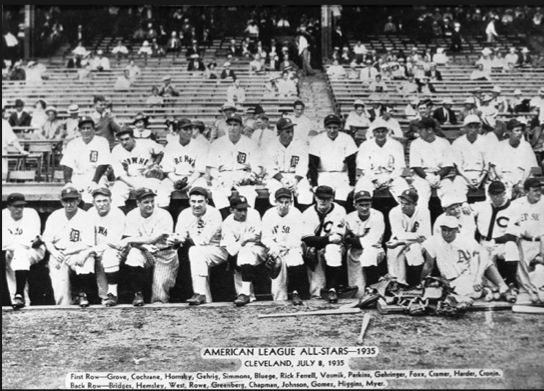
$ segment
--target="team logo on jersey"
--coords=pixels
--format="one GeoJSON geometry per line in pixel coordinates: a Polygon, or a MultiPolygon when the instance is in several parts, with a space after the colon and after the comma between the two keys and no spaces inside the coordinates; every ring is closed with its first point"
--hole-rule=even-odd
{"type": "Polygon", "coordinates": [[[300,159],[299,160],[299,156],[292,156],[291,158],[290,167],[292,168],[296,168],[297,165],[300,159]]]}
{"type": "Polygon", "coordinates": [[[506,228],[508,224],[509,220],[509,218],[505,216],[500,216],[502,217],[497,218],[496,222],[499,227],[502,228],[506,228]]]}
{"type": "Polygon", "coordinates": [[[419,227],[419,222],[415,222],[411,231],[412,232],[417,232],[417,231],[419,227]]]}
{"type": "Polygon", "coordinates": [[[133,164],[144,165],[148,165],[149,158],[148,160],[148,158],[133,156],[135,157],[130,157],[123,160],[122,164],[125,168],[125,165],[133,164]]]}
{"type": "Polygon", "coordinates": [[[471,258],[471,254],[467,251],[462,250],[458,250],[458,263],[468,263],[471,258]]]}
{"type": "Polygon", "coordinates": [[[80,231],[78,230],[72,229],[69,236],[69,240],[73,242],[77,242],[80,241],[80,231]]]}
{"type": "Polygon", "coordinates": [[[97,234],[104,235],[102,236],[107,236],[108,232],[107,228],[106,227],[102,227],[101,226],[97,227],[97,234]]]}
{"type": "Polygon", "coordinates": [[[200,217],[199,220],[197,222],[197,233],[200,234],[205,226],[205,222],[200,217]]]}
{"type": "Polygon", "coordinates": [[[242,152],[238,152],[237,159],[237,163],[241,164],[245,164],[247,159],[247,154],[242,152]]]}
{"type": "Polygon", "coordinates": [[[94,162],[93,163],[98,161],[98,151],[91,150],[90,153],[89,158],[90,162],[94,162]]]}
{"type": "Polygon", "coordinates": [[[17,229],[16,227],[16,229],[12,231],[13,230],[9,229],[7,230],[11,233],[9,234],[16,235],[22,235],[23,231],[22,229],[18,227],[17,229]]]}

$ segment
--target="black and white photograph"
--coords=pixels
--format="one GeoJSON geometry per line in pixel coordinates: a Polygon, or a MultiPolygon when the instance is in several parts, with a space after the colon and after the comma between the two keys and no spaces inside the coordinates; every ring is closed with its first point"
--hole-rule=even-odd
{"type": "Polygon", "coordinates": [[[175,5],[2,5],[2,389],[449,389],[454,388],[543,389],[544,381],[544,7],[537,5],[175,5]]]}

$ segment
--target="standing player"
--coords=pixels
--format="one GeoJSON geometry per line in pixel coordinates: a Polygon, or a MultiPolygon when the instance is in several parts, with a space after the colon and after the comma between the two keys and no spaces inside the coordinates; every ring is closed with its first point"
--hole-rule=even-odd
{"type": "Polygon", "coordinates": [[[349,194],[355,185],[356,179],[356,159],[357,147],[352,137],[340,131],[342,120],[336,115],[332,114],[325,117],[324,122],[326,133],[320,134],[312,139],[309,150],[309,171],[308,175],[311,186],[315,188],[319,185],[324,185],[332,187],[336,189],[336,199],[345,203],[349,194]]]}
{"type": "Polygon", "coordinates": [[[41,241],[37,239],[40,233],[41,222],[38,213],[33,208],[25,208],[26,202],[24,195],[19,193],[13,193],[8,195],[7,200],[7,209],[2,210],[2,250],[5,254],[6,279],[13,307],[18,308],[24,307],[26,302],[30,303],[28,292],[28,278],[30,266],[37,263],[43,259],[45,254],[45,247],[41,241]]]}
{"type": "Polygon", "coordinates": [[[262,241],[269,251],[269,256],[276,262],[280,262],[279,273],[271,282],[271,289],[273,300],[288,300],[288,292],[291,292],[292,304],[297,305],[303,305],[302,297],[306,298],[307,294],[308,276],[303,258],[302,243],[303,228],[300,223],[303,219],[302,213],[297,209],[292,207],[293,201],[293,194],[288,188],[280,188],[275,193],[275,207],[268,210],[263,217],[263,232],[262,241]]]}
{"type": "Polygon", "coordinates": [[[391,237],[390,241],[386,243],[387,251],[387,260],[388,272],[400,283],[412,286],[416,286],[420,284],[423,265],[425,261],[423,253],[422,243],[431,237],[431,224],[430,213],[427,205],[420,206],[418,202],[419,198],[417,191],[414,189],[406,189],[399,197],[399,205],[393,208],[389,213],[389,220],[391,228],[391,237]]]}
{"type": "Polygon", "coordinates": [[[229,257],[229,261],[234,268],[234,281],[236,290],[237,298],[234,302],[237,306],[242,306],[250,302],[256,300],[253,287],[253,280],[256,266],[265,261],[267,253],[266,249],[261,242],[261,218],[259,212],[253,208],[249,208],[246,197],[240,196],[233,196],[230,201],[230,208],[231,214],[223,221],[221,229],[222,235],[221,242],[221,246],[227,250],[229,257]]]}
{"type": "Polygon", "coordinates": [[[148,188],[141,188],[136,191],[137,207],[126,215],[124,237],[121,242],[121,248],[131,245],[126,260],[134,294],[133,306],[144,306],[144,299],[142,294],[144,275],[144,268],[153,268],[151,303],[168,303],[170,296],[170,290],[175,284],[179,267],[178,255],[171,242],[168,238],[173,231],[173,220],[169,212],[161,208],[155,207],[155,192],[148,188]]]}
{"type": "Polygon", "coordinates": [[[90,305],[86,295],[96,283],[95,274],[95,259],[90,248],[93,244],[94,236],[93,226],[89,222],[87,212],[77,207],[81,199],[78,189],[71,187],[65,187],[61,193],[61,203],[63,208],[52,212],[47,219],[43,236],[43,240],[50,254],[49,271],[56,305],[67,305],[72,304],[70,280],[70,272],[74,270],[79,291],[78,297],[80,307],[86,307],[90,305]]]}
{"type": "Polygon", "coordinates": [[[320,298],[323,289],[329,303],[336,303],[338,298],[336,290],[339,283],[343,253],[344,253],[343,240],[346,230],[346,210],[338,204],[333,202],[335,195],[333,188],[329,186],[318,186],[315,192],[316,204],[304,211],[303,216],[304,225],[303,234],[303,240],[308,248],[307,253],[314,253],[313,262],[308,262],[308,277],[310,285],[310,294],[312,298],[320,298]]]}
{"type": "Polygon", "coordinates": [[[272,142],[262,148],[266,171],[267,181],[267,185],[270,195],[270,204],[275,206],[275,192],[282,187],[288,188],[296,197],[300,204],[308,205],[312,203],[313,196],[311,192],[309,183],[306,177],[308,170],[308,160],[307,145],[303,141],[294,139],[294,127],[297,125],[287,118],[282,118],[276,123],[279,133],[279,137],[272,142]]]}
{"type": "Polygon", "coordinates": [[[433,235],[439,235],[441,231],[442,220],[448,216],[452,216],[458,219],[459,223],[459,236],[474,239],[476,231],[476,226],[473,213],[466,203],[466,197],[459,194],[453,193],[453,194],[445,194],[441,201],[443,212],[442,214],[438,216],[434,223],[433,230],[433,235]]]}
{"type": "Polygon", "coordinates": [[[206,159],[209,146],[208,142],[202,142],[200,137],[197,139],[193,138],[193,133],[196,126],[190,120],[183,118],[178,122],[179,126],[179,135],[178,140],[168,143],[164,150],[164,156],[161,162],[162,168],[167,177],[163,179],[160,185],[158,195],[158,206],[167,208],[170,203],[171,195],[174,190],[187,191],[196,186],[202,187],[206,187],[206,181],[203,176],[206,171],[206,159]]]}
{"type": "Polygon", "coordinates": [[[354,205],[356,210],[347,215],[346,219],[347,227],[347,232],[343,242],[349,247],[347,260],[348,286],[358,286],[357,297],[362,297],[365,291],[365,287],[378,281],[380,276],[378,270],[379,265],[384,259],[385,254],[382,245],[382,241],[385,229],[385,224],[383,214],[379,211],[372,208],[372,197],[369,191],[362,190],[354,194],[354,205]]]}
{"type": "Polygon", "coordinates": [[[183,209],[179,214],[172,243],[188,247],[188,256],[191,266],[191,272],[194,296],[186,301],[191,305],[199,305],[207,302],[211,304],[212,300],[209,279],[209,268],[227,262],[228,252],[224,247],[220,247],[222,218],[220,212],[215,208],[209,205],[208,191],[201,187],[193,187],[189,193],[190,208],[183,209]]]}
{"type": "Polygon", "coordinates": [[[81,118],[79,122],[79,129],[82,137],[78,137],[69,142],[61,160],[59,164],[64,166],[64,177],[67,187],[74,187],[81,193],[83,201],[88,204],[92,203],[92,191],[97,187],[106,185],[106,178],[105,173],[111,160],[109,143],[106,138],[96,135],[94,122],[91,117],[87,116],[81,118]]]}
{"type": "Polygon", "coordinates": [[[88,210],[89,224],[93,226],[94,230],[94,242],[91,251],[95,253],[96,266],[95,268],[99,291],[99,295],[102,299],[104,306],[116,306],[118,299],[118,293],[119,269],[120,263],[123,256],[121,244],[121,240],[125,230],[125,215],[118,207],[112,207],[112,194],[110,190],[106,188],[98,188],[93,191],[93,201],[94,207],[88,210]]]}
{"type": "Polygon", "coordinates": [[[145,138],[135,138],[133,129],[129,126],[124,126],[116,135],[120,143],[113,148],[111,157],[113,170],[116,180],[112,190],[112,201],[114,206],[119,207],[125,207],[125,202],[129,197],[130,191],[144,187],[150,188],[156,192],[162,178],[146,177],[143,172],[150,167],[159,164],[162,158],[162,153],[163,147],[151,139],[145,138]]]}

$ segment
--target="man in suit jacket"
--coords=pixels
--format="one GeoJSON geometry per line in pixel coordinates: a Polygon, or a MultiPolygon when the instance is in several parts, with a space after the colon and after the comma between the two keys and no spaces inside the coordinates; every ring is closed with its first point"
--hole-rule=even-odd
{"type": "Polygon", "coordinates": [[[15,105],[16,111],[11,114],[9,118],[9,124],[13,127],[29,127],[31,123],[32,118],[28,112],[24,111],[25,103],[20,99],[16,99],[15,105]]]}
{"type": "Polygon", "coordinates": [[[519,67],[530,67],[532,64],[532,58],[529,52],[528,48],[524,47],[521,51],[521,53],[518,58],[516,66],[519,67]]]}
{"type": "Polygon", "coordinates": [[[431,81],[443,81],[441,73],[437,68],[436,64],[432,63],[431,64],[430,69],[427,71],[425,71],[424,75],[429,77],[431,81]]]}
{"type": "Polygon", "coordinates": [[[438,108],[434,110],[433,114],[433,118],[434,118],[441,124],[450,124],[454,125],[457,124],[457,119],[455,113],[451,108],[453,104],[452,98],[445,98],[442,103],[443,106],[438,108]]]}

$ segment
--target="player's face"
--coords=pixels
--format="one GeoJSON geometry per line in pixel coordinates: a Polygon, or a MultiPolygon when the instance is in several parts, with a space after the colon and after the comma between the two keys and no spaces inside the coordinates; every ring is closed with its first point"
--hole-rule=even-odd
{"type": "Polygon", "coordinates": [[[300,105],[298,105],[294,107],[294,113],[296,117],[300,117],[304,112],[304,106],[300,105]]]}
{"type": "Polygon", "coordinates": [[[80,198],[67,198],[69,199],[65,199],[61,200],[61,204],[62,204],[64,208],[66,213],[70,214],[75,212],[77,209],[78,205],[80,201],[80,198]]]}
{"type": "Polygon", "coordinates": [[[461,209],[462,205],[461,203],[457,203],[447,207],[445,211],[447,215],[456,217],[458,218],[459,217],[461,213],[461,209]]]}
{"type": "Polygon", "coordinates": [[[24,207],[23,205],[9,205],[8,208],[9,211],[13,220],[17,220],[21,219],[23,215],[23,211],[24,207]]]}
{"type": "Polygon", "coordinates": [[[241,222],[245,222],[247,219],[248,208],[231,208],[231,211],[234,217],[234,220],[241,222]]]}
{"type": "Polygon", "coordinates": [[[179,140],[182,145],[185,145],[190,142],[191,139],[193,135],[193,131],[191,127],[186,127],[179,130],[179,140]]]}
{"type": "Polygon", "coordinates": [[[333,198],[331,197],[324,198],[316,197],[316,199],[317,209],[321,212],[326,211],[330,208],[333,201],[333,198]]]}
{"type": "Polygon", "coordinates": [[[281,199],[276,200],[276,204],[278,212],[280,216],[284,216],[288,213],[293,201],[292,200],[291,198],[283,197],[279,198],[281,199]]]}
{"type": "Polygon", "coordinates": [[[206,198],[202,195],[194,194],[190,196],[190,200],[189,201],[194,215],[197,216],[203,215],[206,211],[207,202],[206,198]]]}
{"type": "Polygon", "coordinates": [[[338,124],[330,124],[326,126],[326,131],[329,138],[333,140],[337,137],[339,133],[340,127],[338,124]]]}
{"type": "Polygon", "coordinates": [[[542,197],[542,192],[541,187],[532,187],[527,191],[527,195],[528,201],[532,204],[538,202],[539,202],[542,197]]]}
{"type": "Polygon", "coordinates": [[[523,135],[523,128],[521,127],[517,127],[513,129],[512,130],[510,134],[510,140],[515,141],[521,140],[521,139],[523,135]]]}
{"type": "Polygon", "coordinates": [[[402,213],[408,215],[408,216],[412,216],[415,210],[416,206],[416,204],[408,201],[402,198],[399,199],[402,213]]]}
{"type": "Polygon", "coordinates": [[[458,228],[451,228],[443,226],[441,226],[441,234],[443,238],[447,243],[451,243],[454,239],[455,241],[458,232],[458,228]]]}
{"type": "Polygon", "coordinates": [[[135,139],[128,134],[126,134],[119,137],[119,141],[125,150],[131,151],[134,148],[135,144],[135,139]]]}
{"type": "Polygon", "coordinates": [[[293,139],[294,135],[294,130],[291,126],[291,128],[285,129],[281,131],[279,137],[280,137],[280,141],[283,145],[287,145],[290,144],[293,139]]]}
{"type": "Polygon", "coordinates": [[[370,215],[370,211],[372,204],[370,201],[360,201],[356,203],[353,204],[358,212],[359,216],[363,217],[367,217],[370,215]]]}
{"type": "Polygon", "coordinates": [[[108,214],[111,208],[111,198],[108,196],[100,194],[99,194],[94,197],[93,202],[94,205],[97,211],[100,216],[104,216],[108,214]]]}
{"type": "Polygon", "coordinates": [[[227,124],[229,139],[233,142],[237,142],[240,140],[242,133],[242,128],[241,124],[236,121],[229,121],[227,124]]]}
{"type": "Polygon", "coordinates": [[[374,136],[376,140],[377,141],[383,141],[386,139],[387,133],[388,130],[385,128],[380,128],[373,130],[373,132],[374,136]]]}
{"type": "Polygon", "coordinates": [[[98,113],[102,114],[105,109],[106,106],[105,101],[97,101],[95,104],[95,109],[98,113]]]}
{"type": "Polygon", "coordinates": [[[489,196],[493,205],[497,207],[500,206],[501,206],[505,203],[506,199],[506,191],[503,192],[498,194],[493,194],[489,193],[489,196]]]}
{"type": "Polygon", "coordinates": [[[153,196],[149,196],[137,201],[137,204],[143,217],[147,217],[151,215],[153,212],[155,204],[155,197],[153,196]]]}
{"type": "Polygon", "coordinates": [[[92,140],[95,134],[94,126],[89,123],[85,123],[81,125],[80,130],[83,141],[87,143],[92,140]]]}
{"type": "Polygon", "coordinates": [[[480,133],[480,131],[481,125],[478,123],[470,123],[466,125],[465,128],[467,131],[467,135],[472,136],[473,136],[480,133]]]}

